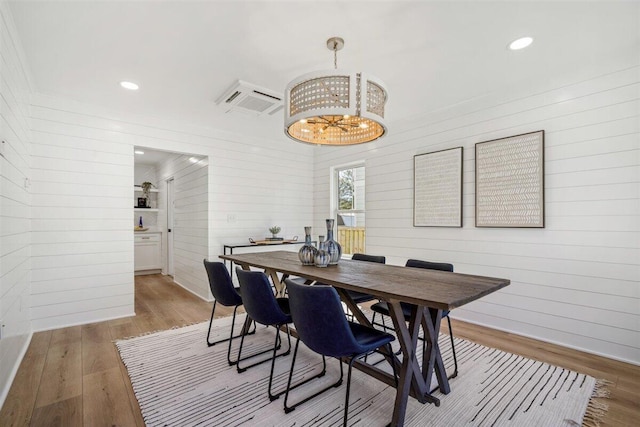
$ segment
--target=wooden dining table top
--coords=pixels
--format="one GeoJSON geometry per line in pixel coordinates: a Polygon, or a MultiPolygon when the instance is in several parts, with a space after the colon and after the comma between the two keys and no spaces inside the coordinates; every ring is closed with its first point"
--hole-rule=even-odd
{"type": "Polygon", "coordinates": [[[399,301],[444,310],[450,310],[468,303],[509,285],[511,280],[506,279],[384,264],[343,259],[336,265],[321,268],[313,266],[303,266],[299,260],[296,252],[284,251],[274,251],[229,255],[220,255],[221,258],[243,266],[250,266],[301,277],[342,288],[366,293],[386,301],[399,301]]]}

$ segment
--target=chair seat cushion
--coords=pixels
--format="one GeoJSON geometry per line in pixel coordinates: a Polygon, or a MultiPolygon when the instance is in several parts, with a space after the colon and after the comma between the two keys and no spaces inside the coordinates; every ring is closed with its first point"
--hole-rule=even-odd
{"type": "Polygon", "coordinates": [[[351,290],[347,290],[347,292],[351,299],[357,304],[358,304],[370,301],[375,299],[375,297],[369,294],[351,290]]]}
{"type": "MultiPolygon", "coordinates": [[[[375,299],[375,297],[371,295],[364,293],[356,291],[350,290],[346,290],[352,300],[357,304],[358,304],[370,301],[375,299]]],[[[317,285],[324,286],[329,286],[327,285],[319,282],[315,284],[317,285]]],[[[300,283],[302,284],[303,282],[296,281],[296,283],[300,283]]]]}
{"type": "Polygon", "coordinates": [[[395,340],[394,336],[384,332],[352,322],[348,322],[351,330],[356,340],[361,347],[358,351],[353,353],[352,356],[372,351],[395,340]]]}
{"type": "MultiPolygon", "coordinates": [[[[388,304],[385,302],[379,302],[372,305],[371,309],[375,312],[383,315],[390,316],[390,312],[388,304]]],[[[406,321],[410,321],[411,312],[413,305],[408,303],[401,302],[401,306],[405,320],[406,321]]],[[[447,317],[449,314],[449,310],[443,310],[442,317],[447,317]]]]}

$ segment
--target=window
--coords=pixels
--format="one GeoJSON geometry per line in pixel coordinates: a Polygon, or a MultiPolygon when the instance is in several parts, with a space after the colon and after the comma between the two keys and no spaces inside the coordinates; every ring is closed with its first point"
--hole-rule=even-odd
{"type": "Polygon", "coordinates": [[[336,169],[334,180],[336,188],[337,201],[335,199],[337,232],[336,240],[341,244],[343,250],[343,254],[365,253],[365,167],[362,165],[353,165],[355,166],[344,167],[336,169]]]}

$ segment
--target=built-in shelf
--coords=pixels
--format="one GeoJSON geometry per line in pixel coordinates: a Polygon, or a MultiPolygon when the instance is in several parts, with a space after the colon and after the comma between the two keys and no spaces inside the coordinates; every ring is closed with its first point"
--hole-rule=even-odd
{"type": "MultiPolygon", "coordinates": [[[[134,186],[134,191],[137,192],[141,192],[143,191],[141,187],[139,186],[134,186]]],[[[150,189],[149,192],[152,193],[157,193],[160,191],[157,189],[150,189]]]]}
{"type": "Polygon", "coordinates": [[[144,206],[144,204],[138,203],[141,200],[141,194],[138,193],[143,193],[141,186],[134,186],[134,191],[133,204],[135,212],[158,212],[157,206],[158,189],[150,189],[146,203],[147,206],[156,206],[155,208],[147,208],[135,207],[138,206],[144,206]]]}

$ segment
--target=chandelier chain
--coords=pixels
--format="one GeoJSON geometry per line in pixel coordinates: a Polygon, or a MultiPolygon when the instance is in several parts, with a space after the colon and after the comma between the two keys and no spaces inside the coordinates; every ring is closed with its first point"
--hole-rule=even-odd
{"type": "Polygon", "coordinates": [[[334,69],[337,69],[337,43],[338,42],[334,41],[334,69]]]}

